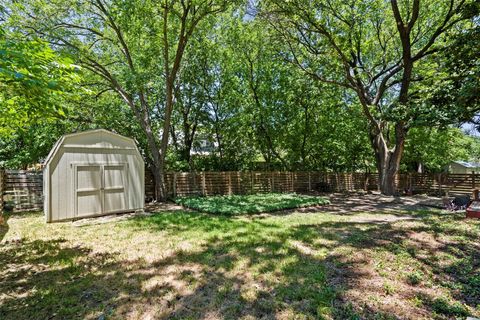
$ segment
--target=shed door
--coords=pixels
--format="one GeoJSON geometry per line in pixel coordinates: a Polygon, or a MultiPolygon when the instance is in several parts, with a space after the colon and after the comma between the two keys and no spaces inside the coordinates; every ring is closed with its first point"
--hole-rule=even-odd
{"type": "Polygon", "coordinates": [[[102,186],[102,166],[98,165],[80,165],[75,167],[75,217],[81,217],[95,215],[103,213],[102,186]]]}
{"type": "Polygon", "coordinates": [[[123,211],[127,209],[126,184],[125,164],[117,165],[75,165],[75,217],[82,217],[91,216],[114,212],[123,211]]]}
{"type": "Polygon", "coordinates": [[[104,168],[104,213],[119,211],[127,210],[126,200],[125,165],[105,165],[104,168]]]}

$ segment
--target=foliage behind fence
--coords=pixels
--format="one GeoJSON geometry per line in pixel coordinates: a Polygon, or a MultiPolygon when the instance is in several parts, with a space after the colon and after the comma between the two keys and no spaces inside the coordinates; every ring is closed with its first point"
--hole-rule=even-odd
{"type": "MultiPolygon", "coordinates": [[[[217,195],[242,194],[268,192],[337,192],[361,190],[377,190],[378,174],[372,173],[333,173],[311,172],[189,172],[187,173],[166,173],[166,183],[168,194],[172,197],[194,195],[217,195]]],[[[43,176],[41,172],[7,170],[0,172],[0,212],[2,206],[13,211],[41,210],[43,205],[43,176]]],[[[453,194],[470,194],[474,188],[480,188],[480,174],[398,174],[396,183],[399,192],[426,193],[444,194],[446,192],[453,194]]],[[[154,191],[153,177],[150,172],[146,169],[145,186],[146,199],[153,199],[154,191]]]]}

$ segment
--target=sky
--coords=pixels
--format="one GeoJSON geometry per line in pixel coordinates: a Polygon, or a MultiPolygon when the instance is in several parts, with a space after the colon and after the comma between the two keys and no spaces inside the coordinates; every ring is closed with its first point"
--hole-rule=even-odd
{"type": "Polygon", "coordinates": [[[479,132],[475,129],[475,125],[471,123],[466,123],[461,126],[461,127],[464,132],[469,135],[473,136],[480,137],[480,132],[479,132]]]}

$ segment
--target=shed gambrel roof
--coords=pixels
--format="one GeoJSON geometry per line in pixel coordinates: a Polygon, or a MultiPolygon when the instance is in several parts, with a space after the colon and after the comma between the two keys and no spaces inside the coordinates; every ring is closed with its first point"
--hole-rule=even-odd
{"type": "MultiPolygon", "coordinates": [[[[64,135],[55,143],[50,152],[43,163],[45,167],[48,166],[51,161],[61,145],[62,145],[66,138],[83,135],[91,135],[101,133],[107,134],[126,140],[130,142],[136,147],[136,143],[135,140],[107,130],[105,129],[92,129],[94,130],[90,130],[79,132],[64,135]]],[[[141,157],[141,154],[139,153],[137,148],[135,148],[137,151],[139,156],[141,157]]]]}

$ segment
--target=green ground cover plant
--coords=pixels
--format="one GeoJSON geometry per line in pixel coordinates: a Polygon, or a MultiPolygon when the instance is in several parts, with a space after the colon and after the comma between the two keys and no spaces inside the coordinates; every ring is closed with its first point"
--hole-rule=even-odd
{"type": "Polygon", "coordinates": [[[306,207],[329,204],[329,200],[324,197],[297,194],[293,193],[282,194],[278,193],[266,193],[264,194],[240,195],[219,196],[199,197],[201,196],[191,197],[180,197],[175,199],[175,202],[185,207],[206,213],[228,215],[254,214],[258,213],[269,212],[306,207]]]}

